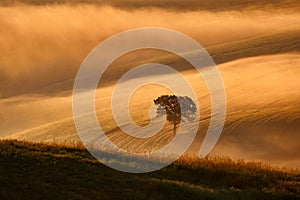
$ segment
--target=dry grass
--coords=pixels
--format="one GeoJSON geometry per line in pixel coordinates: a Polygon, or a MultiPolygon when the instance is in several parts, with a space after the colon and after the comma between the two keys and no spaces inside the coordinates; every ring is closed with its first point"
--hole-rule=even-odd
{"type": "Polygon", "coordinates": [[[299,199],[300,185],[300,172],[269,167],[261,163],[247,162],[240,160],[232,160],[228,158],[209,158],[201,159],[193,157],[184,157],[167,167],[155,172],[137,175],[124,173],[113,170],[96,161],[82,146],[76,144],[75,147],[53,144],[20,142],[15,140],[1,140],[0,145],[0,159],[1,163],[0,170],[0,199],[7,199],[71,199],[125,199],[129,198],[140,199],[197,199],[201,198],[210,199],[289,199],[299,199]]]}

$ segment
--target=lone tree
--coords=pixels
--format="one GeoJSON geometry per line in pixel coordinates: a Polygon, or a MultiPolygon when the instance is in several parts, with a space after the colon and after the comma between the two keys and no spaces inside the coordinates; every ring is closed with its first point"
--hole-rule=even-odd
{"type": "Polygon", "coordinates": [[[176,128],[177,124],[179,124],[181,120],[184,121],[192,121],[195,119],[197,110],[196,104],[194,103],[192,99],[186,96],[165,95],[160,96],[155,99],[154,100],[154,104],[157,105],[157,117],[160,117],[165,115],[167,116],[167,120],[174,124],[173,130],[174,136],[176,133],[176,128]]]}

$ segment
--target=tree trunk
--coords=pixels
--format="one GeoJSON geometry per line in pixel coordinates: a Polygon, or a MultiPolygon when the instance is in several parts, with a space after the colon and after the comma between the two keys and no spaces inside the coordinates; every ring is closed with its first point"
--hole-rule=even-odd
{"type": "Polygon", "coordinates": [[[173,136],[177,135],[176,134],[176,116],[174,113],[173,118],[173,126],[174,124],[173,129],[173,136]]]}
{"type": "Polygon", "coordinates": [[[176,122],[174,121],[173,134],[176,135],[176,122]]]}

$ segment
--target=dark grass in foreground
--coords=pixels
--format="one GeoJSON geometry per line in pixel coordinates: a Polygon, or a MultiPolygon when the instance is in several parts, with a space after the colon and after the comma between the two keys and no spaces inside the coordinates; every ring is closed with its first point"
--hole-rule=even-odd
{"type": "Polygon", "coordinates": [[[234,161],[229,159],[215,158],[198,159],[185,157],[165,168],[155,172],[143,174],[131,174],[119,172],[109,168],[95,160],[87,151],[80,147],[69,147],[56,145],[38,144],[8,140],[0,141],[0,199],[300,199],[300,172],[288,170],[275,169],[258,163],[248,163],[241,161],[234,161]]]}

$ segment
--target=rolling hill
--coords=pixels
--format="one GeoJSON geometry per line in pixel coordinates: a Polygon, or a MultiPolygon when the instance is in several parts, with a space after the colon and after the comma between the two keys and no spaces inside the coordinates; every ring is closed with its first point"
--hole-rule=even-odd
{"type": "MultiPolygon", "coordinates": [[[[298,138],[300,106],[296,103],[299,98],[298,88],[300,87],[298,78],[299,70],[299,58],[298,54],[276,54],[278,55],[256,57],[237,60],[219,65],[218,67],[223,77],[225,89],[227,94],[227,114],[225,126],[220,140],[213,153],[217,155],[229,155],[238,158],[261,160],[273,164],[279,164],[295,168],[299,167],[299,159],[297,155],[299,148],[295,139],[298,138]],[[253,145],[257,146],[255,152],[251,148],[253,145]],[[258,69],[262,74],[257,74],[258,69]],[[284,145],[289,142],[289,146],[284,145]],[[269,156],[274,154],[278,156],[269,156]]],[[[97,113],[100,124],[112,141],[132,151],[140,149],[146,150],[150,148],[159,147],[169,141],[172,134],[172,128],[163,129],[158,136],[148,140],[140,140],[122,135],[122,131],[118,129],[112,117],[110,107],[110,97],[113,87],[105,87],[98,90],[96,100],[96,105],[97,113]]],[[[8,136],[13,139],[17,139],[41,142],[39,141],[65,143],[77,143],[79,140],[72,117],[67,117],[60,120],[45,124],[8,136]]],[[[188,153],[197,153],[204,135],[209,123],[210,111],[209,95],[204,82],[199,77],[194,75],[193,71],[186,71],[185,76],[193,85],[200,101],[200,127],[197,138],[188,153]]],[[[144,88],[148,93],[143,93],[143,89],[133,97],[132,104],[132,109],[139,107],[140,112],[131,112],[132,116],[140,125],[144,125],[149,122],[148,111],[153,99],[161,94],[163,90],[153,87],[144,88]]],[[[65,107],[64,115],[61,111],[59,115],[72,116],[70,108],[67,106],[71,101],[71,97],[65,97],[67,100],[60,102],[60,107],[65,107]]],[[[48,101],[55,104],[55,101],[48,101]]],[[[34,115],[29,117],[34,119],[34,115]]]]}

